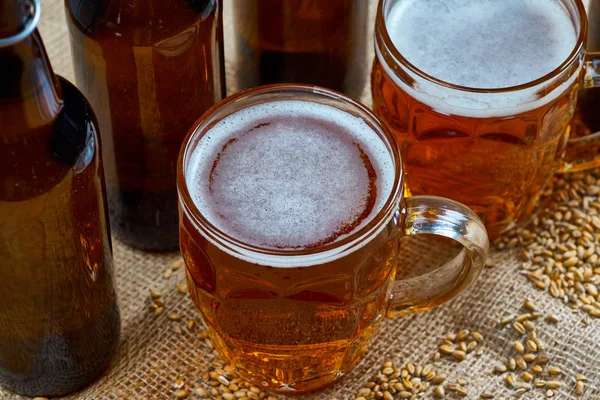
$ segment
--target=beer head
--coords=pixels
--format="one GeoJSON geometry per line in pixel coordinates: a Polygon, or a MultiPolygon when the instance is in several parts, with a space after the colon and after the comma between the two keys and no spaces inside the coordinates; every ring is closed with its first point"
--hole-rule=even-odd
{"type": "Polygon", "coordinates": [[[237,111],[218,122],[201,137],[190,157],[185,178],[191,198],[199,212],[217,229],[240,242],[265,249],[296,250],[315,249],[340,240],[362,229],[379,213],[388,200],[395,182],[396,166],[388,148],[379,136],[363,119],[329,105],[297,100],[281,100],[254,105],[237,111]]]}
{"type": "MultiPolygon", "coordinates": [[[[569,75],[569,82],[537,81],[554,73],[576,55],[582,29],[571,15],[576,13],[559,0],[399,0],[383,2],[390,5],[384,12],[385,28],[391,44],[408,66],[407,73],[415,80],[398,78],[390,65],[386,65],[389,75],[412,96],[444,114],[480,117],[506,116],[534,109],[562,94],[572,84],[576,74],[569,75]],[[541,91],[556,88],[556,93],[539,100],[541,91]]],[[[378,58],[382,60],[381,41],[378,41],[378,58]]]]}

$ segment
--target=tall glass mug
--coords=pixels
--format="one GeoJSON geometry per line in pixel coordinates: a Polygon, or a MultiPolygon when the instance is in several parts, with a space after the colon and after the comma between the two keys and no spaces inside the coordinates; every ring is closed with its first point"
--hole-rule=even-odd
{"type": "Polygon", "coordinates": [[[448,197],[467,205],[481,217],[491,238],[532,214],[544,187],[560,165],[568,139],[568,126],[574,111],[585,61],[586,20],[584,7],[580,0],[535,0],[524,2],[520,0],[449,0],[440,8],[440,0],[381,0],[376,21],[376,55],[372,75],[374,109],[392,131],[401,146],[408,190],[414,195],[438,195],[448,197]]]}
{"type": "Polygon", "coordinates": [[[485,262],[488,246],[486,231],[476,214],[461,204],[437,197],[404,197],[400,151],[390,132],[365,106],[331,90],[301,85],[274,85],[251,89],[228,98],[206,112],[189,133],[179,158],[178,181],[180,212],[180,246],[185,260],[189,293],[202,315],[214,345],[242,374],[260,386],[271,390],[308,391],[327,385],[352,369],[360,359],[378,323],[384,318],[435,307],[464,291],[475,280],[485,262]],[[453,260],[422,275],[399,279],[415,265],[397,265],[400,239],[406,235],[433,234],[453,239],[465,247],[453,260]]]}

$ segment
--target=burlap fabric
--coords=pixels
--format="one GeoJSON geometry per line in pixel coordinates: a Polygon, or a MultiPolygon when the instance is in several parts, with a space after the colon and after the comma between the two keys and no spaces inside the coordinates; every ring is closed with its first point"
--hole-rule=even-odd
{"type": "MultiPolygon", "coordinates": [[[[555,398],[576,399],[572,377],[584,374],[589,380],[583,399],[600,400],[600,320],[596,319],[588,326],[582,323],[583,313],[571,310],[568,306],[533,287],[526,278],[519,274],[520,264],[517,250],[503,252],[492,250],[491,261],[496,267],[485,271],[470,291],[449,303],[427,312],[384,322],[365,358],[354,371],[334,385],[321,392],[294,398],[299,399],[350,399],[387,358],[402,363],[409,361],[432,364],[437,371],[448,373],[451,382],[461,376],[468,381],[469,398],[478,399],[483,391],[494,393],[497,399],[514,398],[514,391],[506,389],[502,377],[490,374],[491,369],[513,352],[511,344],[517,335],[508,327],[501,329],[498,323],[499,317],[511,313],[519,313],[524,299],[531,296],[543,314],[552,313],[560,317],[560,323],[556,325],[540,323],[538,330],[553,364],[558,366],[565,372],[560,378],[564,386],[555,398]],[[483,355],[479,358],[471,356],[461,363],[444,358],[435,362],[431,361],[442,336],[463,328],[479,330],[485,337],[483,355]]],[[[169,279],[163,278],[163,271],[180,256],[176,254],[155,255],[133,250],[115,240],[114,249],[116,274],[122,319],[122,338],[119,352],[110,369],[96,384],[69,398],[90,400],[113,399],[174,399],[173,382],[182,377],[189,387],[194,387],[214,357],[212,349],[187,330],[183,322],[169,322],[164,315],[157,317],[149,311],[148,288],[160,289],[164,296],[166,313],[177,312],[185,319],[199,318],[188,296],[177,292],[176,286],[184,281],[183,271],[179,270],[169,279]],[[176,324],[184,329],[181,335],[174,330],[176,324]]],[[[43,12],[40,28],[55,71],[69,79],[74,80],[62,0],[42,0],[43,12]]],[[[426,243],[412,241],[404,246],[404,252],[409,255],[406,267],[423,262],[424,254],[431,256],[434,263],[439,254],[426,243]]],[[[226,3],[226,54],[228,62],[228,77],[235,73],[231,49],[233,33],[228,10],[232,3],[226,3]]],[[[545,398],[543,390],[524,394],[525,399],[545,398]]],[[[0,400],[21,398],[0,390],[0,400]]],[[[364,103],[371,104],[368,87],[363,96],[364,103]]],[[[376,6],[372,0],[371,13],[376,6]]],[[[235,91],[230,84],[229,93],[235,91]]]]}

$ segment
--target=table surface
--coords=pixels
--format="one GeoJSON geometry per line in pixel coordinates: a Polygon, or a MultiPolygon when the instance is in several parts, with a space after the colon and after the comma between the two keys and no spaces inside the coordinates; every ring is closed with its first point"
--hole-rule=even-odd
{"type": "MultiPolygon", "coordinates": [[[[377,371],[384,360],[389,359],[399,363],[411,362],[431,365],[437,370],[448,374],[450,382],[462,377],[468,381],[469,397],[475,399],[484,391],[495,393],[497,399],[513,397],[514,392],[505,388],[502,377],[489,374],[494,366],[502,363],[511,352],[515,334],[509,329],[499,327],[498,320],[503,315],[521,313],[524,298],[529,297],[535,301],[543,314],[557,314],[561,321],[556,325],[540,324],[539,335],[547,344],[547,352],[554,363],[569,375],[560,377],[565,386],[554,399],[576,399],[571,378],[579,374],[587,375],[589,382],[584,399],[600,400],[600,320],[593,320],[589,327],[581,323],[584,314],[572,311],[561,302],[534,288],[520,272],[519,249],[510,251],[491,251],[490,260],[496,267],[485,270],[469,292],[446,304],[430,311],[383,322],[365,358],[350,374],[322,392],[292,398],[299,399],[348,399],[377,371]],[[442,337],[464,328],[480,331],[485,337],[483,354],[479,357],[470,356],[461,363],[443,358],[433,363],[432,358],[442,337]]],[[[116,276],[122,317],[122,338],[118,354],[109,371],[92,386],[68,399],[174,399],[173,383],[179,378],[184,379],[188,387],[195,387],[214,356],[212,350],[193,333],[189,333],[183,323],[168,322],[165,315],[170,312],[177,312],[186,320],[199,318],[189,297],[176,292],[177,285],[184,282],[183,270],[179,270],[169,279],[163,278],[163,271],[179,258],[179,254],[150,254],[135,250],[115,241],[114,246],[116,276]],[[158,318],[148,310],[150,288],[158,289],[164,294],[166,313],[158,318]],[[183,329],[183,334],[176,333],[174,328],[178,323],[183,329]]],[[[73,71],[62,2],[58,0],[42,0],[43,11],[40,29],[55,71],[73,82],[73,71]]],[[[433,244],[408,240],[403,246],[407,267],[425,262],[437,262],[439,249],[433,244]]],[[[235,75],[235,65],[232,50],[233,29],[229,10],[236,0],[228,0],[225,4],[225,41],[228,78],[235,75]]],[[[543,392],[537,391],[522,396],[527,399],[543,398],[543,392]]],[[[0,400],[22,398],[0,390],[0,400]]],[[[366,87],[362,101],[370,105],[369,88],[366,87]]],[[[371,0],[371,14],[376,2],[371,0]]],[[[231,93],[236,89],[230,86],[227,91],[231,93]]]]}

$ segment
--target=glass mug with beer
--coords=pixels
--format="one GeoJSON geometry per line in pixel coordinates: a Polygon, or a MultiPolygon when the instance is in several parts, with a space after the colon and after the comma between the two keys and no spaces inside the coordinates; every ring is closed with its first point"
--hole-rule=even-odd
{"type": "Polygon", "coordinates": [[[386,316],[395,316],[434,307],[464,291],[475,280],[485,262],[488,246],[486,231],[476,214],[461,204],[437,197],[404,197],[400,150],[388,129],[366,107],[337,92],[307,85],[274,85],[251,89],[228,98],[207,111],[190,131],[178,160],[178,182],[180,213],[180,244],[185,263],[189,293],[202,315],[214,345],[244,376],[269,390],[308,391],[323,387],[351,370],[360,359],[379,322],[386,316]],[[457,256],[440,267],[418,276],[405,278],[412,265],[397,264],[402,236],[429,234],[453,239],[465,247],[457,256]]]}
{"type": "Polygon", "coordinates": [[[448,197],[467,205],[482,218],[491,239],[517,223],[526,221],[535,209],[544,187],[561,164],[569,136],[569,124],[574,112],[585,63],[586,18],[582,0],[421,0],[382,0],[379,5],[376,23],[376,56],[372,76],[372,88],[375,113],[383,119],[401,145],[407,187],[412,195],[436,195],[448,197]]]}

